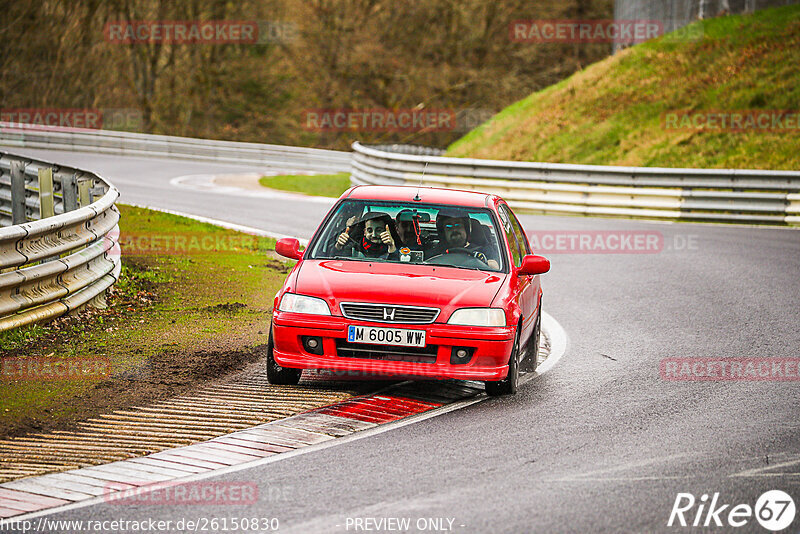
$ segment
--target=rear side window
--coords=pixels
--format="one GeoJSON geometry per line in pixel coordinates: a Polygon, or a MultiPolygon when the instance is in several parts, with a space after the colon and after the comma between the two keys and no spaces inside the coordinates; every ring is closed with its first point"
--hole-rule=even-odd
{"type": "Polygon", "coordinates": [[[518,237],[515,230],[513,221],[516,222],[513,216],[505,205],[500,205],[498,211],[503,229],[507,239],[511,253],[513,262],[516,267],[521,267],[521,257],[518,237]]]}
{"type": "Polygon", "coordinates": [[[515,232],[517,236],[520,252],[522,256],[526,255],[531,254],[530,248],[528,243],[526,237],[525,233],[521,225],[513,212],[509,210],[511,222],[515,232]]]}

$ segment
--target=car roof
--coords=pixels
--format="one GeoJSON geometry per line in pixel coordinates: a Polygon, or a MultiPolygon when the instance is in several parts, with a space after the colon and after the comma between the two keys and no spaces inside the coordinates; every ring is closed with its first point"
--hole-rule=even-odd
{"type": "Polygon", "coordinates": [[[413,203],[418,192],[420,202],[428,204],[442,204],[467,207],[487,207],[496,203],[500,199],[495,195],[473,191],[438,188],[410,186],[358,186],[345,193],[342,198],[365,200],[398,201],[413,203]]]}

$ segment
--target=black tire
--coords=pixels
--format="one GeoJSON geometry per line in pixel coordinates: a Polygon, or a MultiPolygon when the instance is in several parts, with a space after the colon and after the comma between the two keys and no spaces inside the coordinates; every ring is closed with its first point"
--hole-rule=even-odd
{"type": "Polygon", "coordinates": [[[519,364],[518,360],[519,352],[520,327],[517,327],[514,343],[509,360],[509,370],[506,378],[499,381],[485,381],[485,391],[490,396],[498,396],[515,394],[517,392],[519,379],[519,364]]]}
{"type": "Polygon", "coordinates": [[[302,369],[297,369],[281,367],[274,359],[273,351],[274,349],[272,327],[270,324],[270,330],[267,351],[267,376],[269,384],[280,385],[297,385],[302,375],[302,369]]]}
{"type": "Polygon", "coordinates": [[[540,299],[538,310],[537,322],[534,331],[531,335],[527,343],[526,352],[526,369],[529,372],[534,372],[538,365],[538,357],[541,333],[542,308],[540,299]]]}

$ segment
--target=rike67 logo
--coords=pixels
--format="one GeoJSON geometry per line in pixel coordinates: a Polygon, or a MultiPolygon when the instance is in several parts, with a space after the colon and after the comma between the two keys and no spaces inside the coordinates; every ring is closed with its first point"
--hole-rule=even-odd
{"type": "Polygon", "coordinates": [[[771,490],[762,494],[757,500],[754,507],[744,503],[733,506],[720,501],[718,492],[713,494],[709,503],[709,494],[703,494],[698,501],[692,493],[678,493],[666,526],[719,527],[731,527],[736,528],[744,526],[754,517],[762,527],[770,531],[775,532],[785,529],[791,525],[795,517],[796,509],[795,504],[791,496],[780,490],[771,490]]]}

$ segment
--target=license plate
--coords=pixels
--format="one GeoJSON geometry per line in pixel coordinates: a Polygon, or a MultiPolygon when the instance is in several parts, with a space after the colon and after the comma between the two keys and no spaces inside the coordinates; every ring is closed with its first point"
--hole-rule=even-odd
{"type": "Polygon", "coordinates": [[[426,344],[425,339],[426,332],[423,330],[414,330],[348,325],[348,342],[355,343],[361,343],[406,346],[425,347],[426,344]]]}

